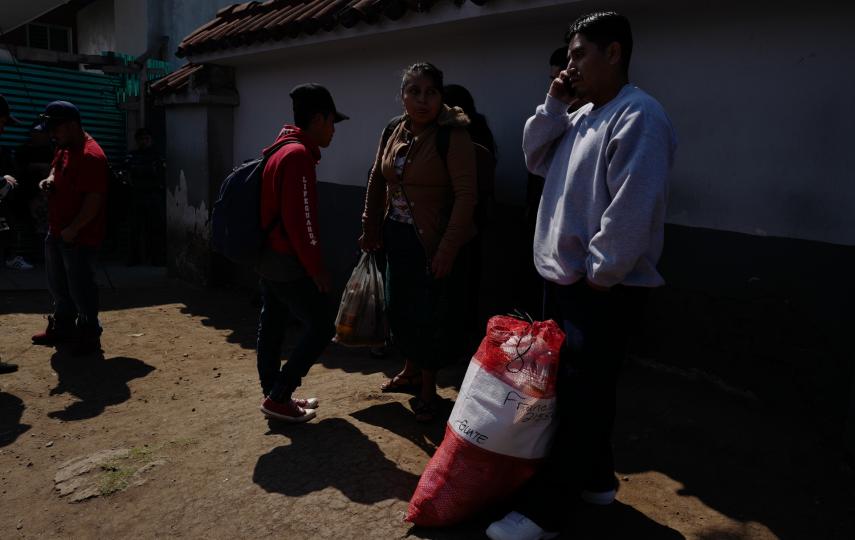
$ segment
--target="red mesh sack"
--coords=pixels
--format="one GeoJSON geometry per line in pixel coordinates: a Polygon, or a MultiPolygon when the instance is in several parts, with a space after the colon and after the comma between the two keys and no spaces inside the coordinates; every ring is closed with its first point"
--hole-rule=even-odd
{"type": "Polygon", "coordinates": [[[555,426],[555,389],[560,347],[565,336],[554,321],[529,323],[512,317],[496,316],[489,321],[486,335],[470,364],[448,422],[444,439],[427,465],[411,500],[405,520],[420,526],[434,527],[452,525],[508,497],[532,476],[549,449],[555,426]]]}

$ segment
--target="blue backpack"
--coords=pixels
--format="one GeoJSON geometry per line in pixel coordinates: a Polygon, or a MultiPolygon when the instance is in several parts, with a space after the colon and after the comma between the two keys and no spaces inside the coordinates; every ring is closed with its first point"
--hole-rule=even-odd
{"type": "Polygon", "coordinates": [[[280,214],[266,227],[262,227],[260,213],[262,178],[265,166],[269,158],[284,145],[295,141],[283,141],[273,147],[262,157],[245,162],[234,169],[223,182],[218,197],[212,208],[210,245],[212,249],[235,263],[252,266],[257,264],[268,236],[281,222],[280,214]]]}

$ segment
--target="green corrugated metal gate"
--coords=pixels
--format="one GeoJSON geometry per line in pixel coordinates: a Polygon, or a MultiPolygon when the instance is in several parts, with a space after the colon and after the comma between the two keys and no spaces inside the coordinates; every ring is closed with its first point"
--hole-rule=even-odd
{"type": "Polygon", "coordinates": [[[9,127],[0,139],[1,146],[16,147],[27,138],[29,123],[33,121],[49,102],[56,100],[66,100],[75,104],[80,110],[84,129],[98,141],[112,163],[120,160],[126,152],[125,114],[117,106],[117,92],[123,85],[121,77],[29,64],[0,63],[0,93],[6,97],[15,116],[28,125],[19,128],[9,127]]]}

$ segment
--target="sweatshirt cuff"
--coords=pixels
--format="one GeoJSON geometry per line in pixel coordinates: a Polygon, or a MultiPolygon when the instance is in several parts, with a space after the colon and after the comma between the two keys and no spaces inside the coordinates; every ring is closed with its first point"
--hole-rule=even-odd
{"type": "Polygon", "coordinates": [[[547,115],[554,116],[559,116],[563,115],[567,113],[568,105],[564,102],[548,94],[547,93],[546,100],[544,103],[544,110],[547,115]]]}
{"type": "Polygon", "coordinates": [[[593,258],[589,254],[585,261],[586,271],[585,279],[596,285],[601,287],[610,288],[621,283],[617,280],[603,279],[602,272],[595,273],[593,258]]]}

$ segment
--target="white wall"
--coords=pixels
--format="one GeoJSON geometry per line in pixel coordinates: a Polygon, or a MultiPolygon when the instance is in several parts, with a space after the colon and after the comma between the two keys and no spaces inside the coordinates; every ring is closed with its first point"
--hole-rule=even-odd
{"type": "MultiPolygon", "coordinates": [[[[633,81],[661,100],[676,126],[680,143],[672,184],[669,219],[672,223],[749,233],[855,244],[855,154],[852,150],[851,126],[855,124],[855,111],[850,94],[855,84],[855,42],[849,39],[848,21],[855,20],[855,7],[805,10],[801,3],[769,2],[770,16],[757,7],[681,7],[652,1],[635,3],[623,10],[633,21],[636,44],[632,72],[633,81]]],[[[589,2],[527,13],[489,17],[477,21],[294,48],[235,60],[241,103],[235,113],[235,160],[251,157],[272,140],[282,123],[291,118],[288,90],[299,82],[316,81],[330,87],[341,110],[354,119],[340,124],[332,147],[326,151],[318,173],[322,181],[363,185],[382,128],[388,118],[401,110],[397,100],[400,70],[414,60],[429,59],[445,71],[447,82],[461,83],[473,91],[479,110],[487,116],[499,143],[498,196],[505,202],[521,201],[526,178],[519,146],[523,123],[543,97],[548,82],[546,75],[548,55],[560,43],[568,21],[601,3],[589,2]]]]}
{"type": "Polygon", "coordinates": [[[437,28],[365,38],[355,41],[329,43],[268,56],[262,61],[237,67],[237,75],[241,104],[236,111],[235,159],[251,157],[277,133],[283,122],[292,120],[288,91],[297,84],[310,81],[322,83],[332,91],[338,107],[353,119],[337,125],[337,134],[332,146],[324,154],[318,174],[322,181],[356,185],[364,184],[382,130],[389,118],[400,113],[399,90],[402,69],[416,60],[427,60],[437,64],[445,73],[446,82],[463,84],[473,93],[478,109],[487,116],[499,144],[500,162],[498,185],[504,199],[517,199],[524,189],[525,172],[520,149],[521,125],[546,93],[549,55],[561,42],[563,23],[555,21],[547,33],[535,25],[515,29],[518,38],[512,43],[504,37],[513,27],[508,20],[485,27],[469,22],[453,28],[437,28]]]}
{"type": "Polygon", "coordinates": [[[105,51],[114,51],[116,46],[115,39],[115,26],[113,0],[99,0],[82,8],[77,14],[77,35],[78,53],[83,54],[99,55],[105,51]]]}

